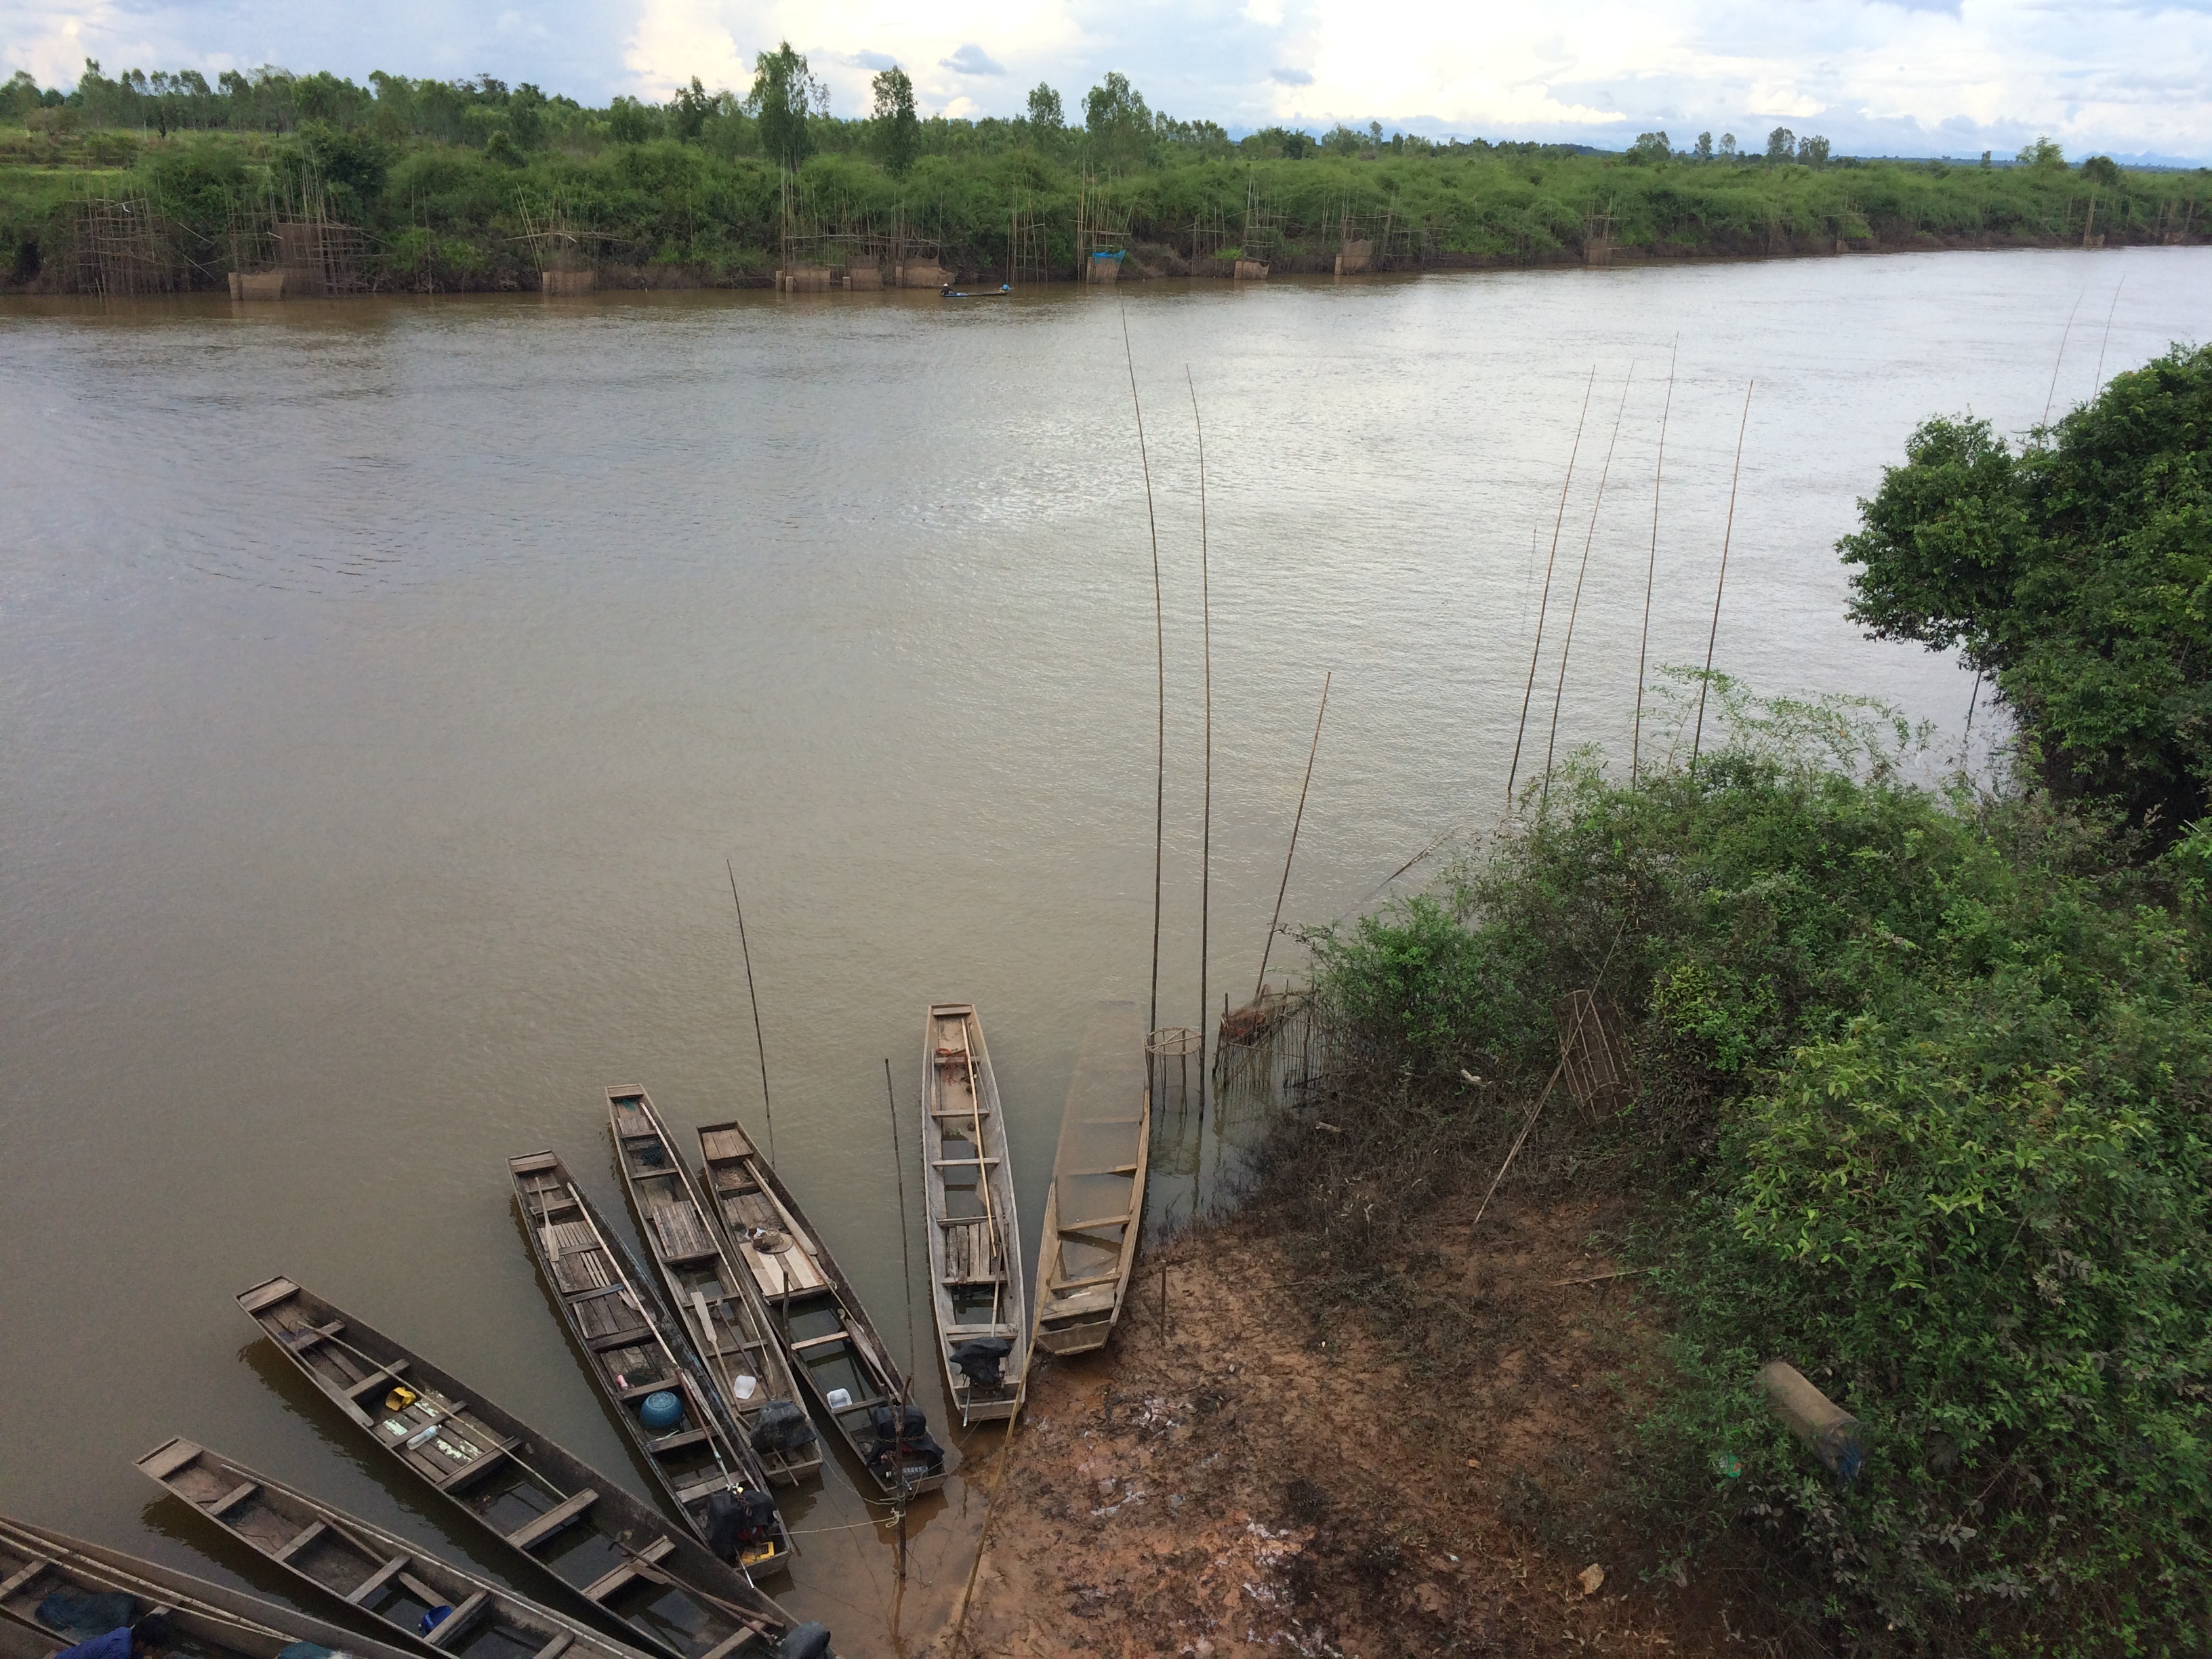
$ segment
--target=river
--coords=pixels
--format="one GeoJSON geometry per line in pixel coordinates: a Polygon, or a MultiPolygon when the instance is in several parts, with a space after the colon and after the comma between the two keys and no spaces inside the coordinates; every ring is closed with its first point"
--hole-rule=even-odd
{"type": "MultiPolygon", "coordinates": [[[[1652,524],[1656,441],[1673,368],[1650,635],[1654,664],[1703,659],[1741,420],[1743,462],[1715,662],[1764,692],[1872,692],[1933,723],[1955,754],[1972,685],[1949,659],[1858,636],[1833,545],[1919,419],[1969,409],[2017,432],[2173,341],[2212,337],[2212,252],[1967,254],[1023,294],[1010,301],[721,293],[305,302],[0,305],[0,1510],[274,1589],[155,1494],[130,1460],[183,1433],[459,1554],[472,1548],[258,1346],[232,1293],[282,1271],[404,1339],[600,1466],[639,1480],[550,1314],[510,1210],[503,1159],[552,1146],[626,1224],[608,1152],[603,1085],[641,1084],[678,1131],[733,1113],[767,1133],[726,858],[744,896],[780,1163],[902,1355],[899,1206],[881,1060],[891,1060],[911,1206],[924,1005],[977,1003],[1006,1096],[1030,1261],[1073,1056],[1096,1000],[1151,995],[1156,710],[1152,558],[1127,363],[1141,393],[1165,610],[1168,761],[1161,1024],[1197,1020],[1202,736],[1200,503],[1190,387],[1205,416],[1213,739],[1211,1000],[1251,991],[1327,672],[1334,678],[1285,919],[1340,919],[1438,834],[1496,822],[1526,691],[1539,589],[1558,520],[1558,570],[1520,776],[1541,775],[1569,598],[1581,582],[1556,751],[1595,741],[1626,765],[1652,524]]],[[[917,1516],[916,1582],[899,1603],[886,1539],[837,1473],[786,1507],[803,1551],[787,1604],[831,1624],[848,1659],[926,1639],[965,1574],[983,1501],[963,1478],[917,1516]]],[[[915,1297],[924,1405],[944,1424],[926,1299],[915,1297]]]]}

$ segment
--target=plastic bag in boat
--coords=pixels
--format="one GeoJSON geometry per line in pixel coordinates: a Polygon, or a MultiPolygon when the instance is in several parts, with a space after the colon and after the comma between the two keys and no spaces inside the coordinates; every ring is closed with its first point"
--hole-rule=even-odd
{"type": "Polygon", "coordinates": [[[972,1339],[951,1350],[950,1361],[960,1369],[972,1387],[990,1389],[1004,1387],[1002,1367],[1012,1351],[1012,1345],[1004,1339],[990,1337],[972,1339]]]}
{"type": "Polygon", "coordinates": [[[781,1399],[771,1401],[763,1408],[750,1437],[750,1444],[756,1452],[793,1452],[815,1441],[817,1435],[807,1413],[793,1401],[781,1399]]]}
{"type": "Polygon", "coordinates": [[[944,1449],[928,1434],[925,1413],[910,1405],[905,1408],[902,1431],[896,1405],[878,1405],[871,1410],[872,1439],[865,1454],[870,1469],[888,1485],[898,1480],[902,1450],[908,1479],[939,1475],[944,1471],[944,1449]]]}
{"type": "Polygon", "coordinates": [[[777,1511],[767,1493],[756,1488],[739,1492],[721,1492],[712,1494],[706,1503],[705,1533],[711,1550],[724,1560],[735,1561],[743,1549],[773,1537],[777,1511]]]}
{"type": "Polygon", "coordinates": [[[831,1659],[831,1633],[828,1627],[812,1620],[796,1626],[784,1636],[775,1650],[779,1659],[831,1659]]]}

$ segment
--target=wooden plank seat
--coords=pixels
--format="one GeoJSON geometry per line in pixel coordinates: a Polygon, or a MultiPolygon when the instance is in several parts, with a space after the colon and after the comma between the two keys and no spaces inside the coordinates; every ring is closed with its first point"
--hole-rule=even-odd
{"type": "Polygon", "coordinates": [[[359,1606],[374,1595],[395,1577],[399,1575],[412,1564],[413,1559],[411,1555],[403,1553],[395,1555],[386,1561],[374,1573],[344,1596],[347,1601],[359,1606]]]}
{"type": "Polygon", "coordinates": [[[484,1610],[489,1599],[489,1592],[480,1589],[471,1595],[429,1632],[424,1638],[433,1648],[441,1648],[455,1640],[470,1626],[484,1610]]]}
{"type": "Polygon", "coordinates": [[[283,1564],[319,1539],[329,1529],[326,1522],[319,1519],[311,1522],[271,1553],[271,1559],[283,1564]]]}
{"type": "Polygon", "coordinates": [[[0,1601],[3,1601],[25,1587],[52,1565],[51,1561],[42,1558],[33,1557],[26,1566],[0,1582],[0,1601]]]}
{"type": "Polygon", "coordinates": [[[507,1541],[519,1548],[528,1550],[571,1523],[579,1521],[599,1496],[595,1490],[586,1488],[571,1496],[560,1504],[507,1534],[507,1541]]]}
{"type": "Polygon", "coordinates": [[[630,1559],[582,1589],[581,1594],[595,1602],[603,1603],[611,1595],[637,1577],[647,1576],[647,1571],[674,1549],[673,1541],[664,1536],[632,1555],[630,1559]]]}

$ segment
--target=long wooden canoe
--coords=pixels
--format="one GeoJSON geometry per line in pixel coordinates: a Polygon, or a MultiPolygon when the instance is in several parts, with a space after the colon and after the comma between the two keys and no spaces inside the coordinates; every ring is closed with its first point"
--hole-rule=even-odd
{"type": "Polygon", "coordinates": [[[118,1595],[130,1599],[126,1623],[156,1609],[165,1613],[195,1655],[211,1659],[277,1659],[290,1644],[304,1642],[358,1659],[416,1659],[418,1650],[374,1640],[290,1608],[32,1523],[0,1516],[0,1639],[11,1635],[28,1641],[0,1641],[0,1651],[36,1657],[88,1639],[87,1632],[57,1622],[58,1607],[47,1599],[58,1590],[76,1597],[118,1595]]]}
{"type": "Polygon", "coordinates": [[[1065,1109],[1040,1247],[1034,1342],[1046,1352],[1066,1356],[1103,1346],[1123,1305],[1141,1227],[1150,1146],[1150,1101],[1141,1022],[1133,1001],[1104,1004],[1095,1012],[1079,1055],[1065,1109]]]}
{"type": "MultiPolygon", "coordinates": [[[[709,1503],[756,1491],[766,1499],[768,1478],[750,1448],[733,1436],[656,1291],[633,1276],[610,1228],[555,1153],[544,1152],[509,1159],[510,1173],[534,1255],[594,1384],[608,1401],[674,1509],[703,1543],[710,1541],[709,1503]],[[654,1431],[640,1416],[644,1401],[663,1390],[678,1395],[684,1416],[672,1430],[654,1431]]],[[[737,1564],[757,1577],[787,1570],[794,1548],[780,1515],[775,1516],[771,1536],[739,1552],[737,1564]]]]}
{"type": "Polygon", "coordinates": [[[950,1395],[964,1424],[1014,1416],[1024,1395],[1030,1331],[1019,1231],[1003,1111],[978,1017],[972,1005],[932,1005],[926,1021],[922,1164],[933,1307],[950,1395]],[[1008,1350],[999,1365],[1000,1384],[987,1388],[972,1380],[956,1353],[978,1340],[1005,1342],[1008,1350]]]}
{"type": "MultiPolygon", "coordinates": [[[[702,1127],[697,1133],[703,1161],[698,1180],[728,1253],[748,1273],[797,1374],[885,1497],[896,1497],[902,1487],[896,1457],[877,1458],[872,1413],[879,1407],[896,1408],[902,1395],[903,1379],[845,1276],[790,1192],[736,1121],[702,1127]]],[[[945,1480],[941,1454],[933,1459],[906,1458],[903,1489],[909,1497],[939,1489],[945,1480]]]]}
{"type": "Polygon", "coordinates": [[[793,1620],[744,1575],[605,1476],[404,1346],[288,1279],[279,1277],[242,1291],[236,1300],[307,1377],[395,1462],[482,1527],[510,1553],[548,1571],[626,1640],[671,1659],[727,1659],[788,1628],[793,1620]]]}
{"type": "MultiPolygon", "coordinates": [[[[799,1405],[798,1388],[774,1325],[749,1276],[727,1258],[669,1135],[642,1089],[610,1088],[606,1092],[617,1162],[635,1216],[690,1345],[703,1362],[748,1443],[765,1408],[775,1400],[799,1405]]],[[[823,1455],[818,1437],[794,1449],[760,1454],[769,1479],[780,1485],[794,1485],[819,1473],[823,1455]]]]}
{"type": "Polygon", "coordinates": [[[140,1471],[212,1522],[292,1576],[309,1591],[358,1610],[386,1628],[388,1642],[417,1653],[476,1659],[636,1659],[639,1651],[530,1601],[484,1576],[441,1559],[410,1542],[186,1439],[174,1437],[137,1460],[140,1471]]]}

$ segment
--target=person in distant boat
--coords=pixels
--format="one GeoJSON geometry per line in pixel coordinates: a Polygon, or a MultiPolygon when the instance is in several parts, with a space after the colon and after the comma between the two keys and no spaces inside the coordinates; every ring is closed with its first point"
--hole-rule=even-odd
{"type": "Polygon", "coordinates": [[[165,1614],[156,1612],[147,1613],[128,1627],[119,1628],[64,1650],[55,1659],[157,1659],[169,1651],[174,1640],[170,1622],[165,1614]]]}

